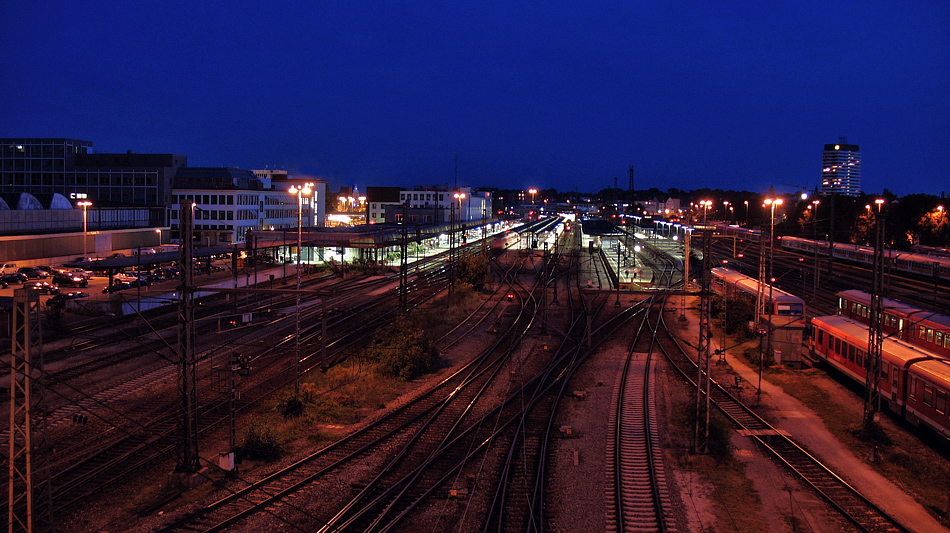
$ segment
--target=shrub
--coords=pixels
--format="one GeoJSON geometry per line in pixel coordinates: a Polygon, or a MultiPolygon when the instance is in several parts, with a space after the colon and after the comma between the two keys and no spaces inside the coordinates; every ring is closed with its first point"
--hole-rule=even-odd
{"type": "Polygon", "coordinates": [[[240,454],[244,457],[253,460],[273,461],[279,459],[284,450],[284,444],[277,430],[269,424],[259,421],[252,421],[245,429],[239,450],[240,454]]]}
{"type": "Polygon", "coordinates": [[[382,373],[404,379],[411,379],[428,371],[438,358],[438,352],[434,347],[432,341],[427,338],[425,330],[407,317],[401,317],[392,324],[379,332],[370,343],[365,352],[368,360],[378,363],[382,373]]]}
{"type": "Polygon", "coordinates": [[[475,290],[480,290],[490,283],[491,277],[488,261],[484,256],[464,255],[456,262],[457,281],[473,286],[475,290]]]}

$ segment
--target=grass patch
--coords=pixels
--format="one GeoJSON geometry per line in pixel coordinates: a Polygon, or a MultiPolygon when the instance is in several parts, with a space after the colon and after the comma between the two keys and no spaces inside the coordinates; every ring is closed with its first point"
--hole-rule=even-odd
{"type": "Polygon", "coordinates": [[[769,368],[767,372],[767,379],[781,387],[821,417],[829,431],[859,458],[864,459],[869,457],[877,441],[876,455],[878,459],[874,466],[884,476],[913,494],[921,504],[931,510],[932,514],[946,526],[950,526],[950,521],[944,513],[947,509],[947,481],[950,477],[950,466],[942,456],[915,436],[901,430],[883,413],[881,423],[874,428],[875,439],[869,439],[863,426],[863,402],[858,398],[848,401],[835,401],[828,389],[839,389],[835,394],[854,395],[840,384],[834,381],[824,372],[818,369],[792,370],[781,368],[769,368]]]}
{"type": "Polygon", "coordinates": [[[679,468],[700,475],[713,490],[707,495],[714,504],[715,524],[703,524],[704,531],[762,531],[770,529],[763,516],[762,502],[752,480],[745,474],[745,464],[733,458],[731,442],[733,428],[718,411],[714,411],[710,419],[710,453],[706,455],[689,454],[686,448],[692,444],[695,418],[693,402],[688,400],[690,395],[672,393],[667,396],[672,404],[670,414],[671,448],[667,450],[667,455],[679,468]]]}

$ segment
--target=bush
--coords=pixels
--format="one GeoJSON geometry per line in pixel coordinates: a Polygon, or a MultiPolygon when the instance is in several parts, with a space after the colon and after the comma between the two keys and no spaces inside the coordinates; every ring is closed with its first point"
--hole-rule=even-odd
{"type": "Polygon", "coordinates": [[[253,460],[273,461],[279,459],[284,450],[284,444],[278,432],[269,424],[259,421],[253,421],[245,429],[241,443],[238,450],[241,456],[253,460]]]}
{"type": "MultiPolygon", "coordinates": [[[[732,430],[730,422],[722,415],[717,411],[711,411],[709,424],[708,447],[708,451],[710,456],[720,463],[731,460],[732,456],[732,446],[731,442],[732,430]]],[[[696,411],[693,405],[684,405],[683,409],[687,411],[683,417],[691,431],[695,427],[696,417],[696,411]]],[[[699,414],[701,423],[705,421],[705,408],[699,414]]],[[[699,429],[702,431],[702,424],[699,429]]]]}
{"type": "Polygon", "coordinates": [[[392,324],[379,332],[370,343],[365,352],[368,360],[378,363],[382,373],[403,379],[411,379],[428,371],[438,358],[438,353],[433,344],[426,336],[426,331],[418,324],[412,321],[407,317],[401,317],[392,324]]]}
{"type": "Polygon", "coordinates": [[[480,290],[492,281],[488,261],[484,256],[467,255],[463,255],[456,263],[458,281],[472,286],[476,290],[480,290]]]}

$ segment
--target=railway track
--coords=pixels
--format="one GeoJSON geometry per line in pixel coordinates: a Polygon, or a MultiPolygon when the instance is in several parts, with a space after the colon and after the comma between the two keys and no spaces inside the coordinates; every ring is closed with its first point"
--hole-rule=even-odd
{"type": "MultiPolygon", "coordinates": [[[[644,334],[651,316],[644,317],[627,354],[621,373],[618,377],[611,408],[607,449],[609,480],[607,496],[607,531],[625,532],[632,531],[655,531],[664,532],[677,531],[659,443],[660,438],[657,423],[653,357],[656,328],[644,334]]],[[[664,303],[650,300],[649,313],[659,316],[664,303]]]]}
{"type": "MultiPolygon", "coordinates": [[[[533,314],[526,312],[530,306],[521,305],[519,316],[509,324],[509,331],[499,336],[494,345],[474,361],[422,397],[385,417],[371,426],[285,469],[275,473],[258,483],[241,490],[201,510],[168,525],[163,531],[191,530],[218,531],[256,515],[262,510],[283,501],[279,515],[272,515],[273,520],[308,528],[318,527],[324,522],[306,511],[286,504],[288,496],[309,486],[313,488],[319,478],[325,483],[328,474],[356,461],[366,461],[368,456],[386,449],[400,449],[386,460],[390,471],[409,468],[415,456],[431,454],[440,442],[451,437],[457,426],[473,409],[472,405],[500,372],[508,356],[520,340],[522,331],[530,326],[533,314]]],[[[372,494],[385,484],[378,479],[368,483],[349,503],[340,502],[341,518],[350,508],[363,507],[353,503],[378,498],[372,494]]],[[[480,320],[476,312],[469,320],[480,320]]],[[[256,520],[265,519],[257,515],[256,520]]]]}
{"type": "MultiPolygon", "coordinates": [[[[790,438],[774,428],[752,410],[730,394],[726,389],[711,378],[709,400],[742,431],[756,440],[760,446],[812,488],[852,526],[867,532],[907,532],[907,529],[848,484],[843,478],[831,470],[790,438]]],[[[666,326],[665,321],[661,321],[659,327],[662,333],[658,346],[675,369],[694,387],[696,367],[694,360],[688,356],[678,340],[666,326]]]]}
{"type": "MultiPolygon", "coordinates": [[[[88,394],[65,382],[59,384],[70,394],[66,406],[51,413],[51,420],[65,432],[54,436],[50,448],[56,453],[48,459],[56,468],[50,470],[54,510],[57,514],[140,467],[174,451],[176,442],[178,401],[160,395],[129,403],[123,399],[163,381],[174,386],[178,368],[167,364],[115,387],[88,394]],[[68,426],[69,417],[77,413],[77,405],[92,423],[88,426],[68,426]]],[[[253,359],[262,370],[256,383],[247,385],[242,392],[243,400],[238,405],[239,412],[263,400],[295,380],[287,365],[275,363],[285,358],[292,335],[276,332],[277,337],[273,343],[260,343],[253,359]]],[[[228,416],[225,403],[215,391],[215,374],[211,360],[205,359],[199,365],[199,398],[205,399],[201,408],[199,432],[203,434],[222,425],[228,416]]],[[[366,337],[368,329],[377,327],[394,308],[395,297],[386,294],[383,305],[378,298],[363,305],[385,311],[380,313],[361,312],[362,320],[339,320],[348,330],[336,332],[340,335],[335,341],[340,346],[332,355],[343,357],[345,347],[366,337]]],[[[412,301],[418,303],[425,301],[442,288],[435,277],[420,284],[412,301]]],[[[262,338],[259,331],[245,333],[262,338]]],[[[230,342],[235,341],[234,332],[229,332],[230,342]]],[[[286,317],[275,322],[290,323],[286,317]]],[[[127,351],[123,354],[128,357],[135,355],[127,351]]]]}

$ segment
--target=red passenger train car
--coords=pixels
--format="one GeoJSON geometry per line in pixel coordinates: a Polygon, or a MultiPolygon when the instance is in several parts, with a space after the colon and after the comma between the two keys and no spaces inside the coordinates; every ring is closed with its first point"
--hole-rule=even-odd
{"type": "MultiPolygon", "coordinates": [[[[948,414],[948,393],[950,389],[950,361],[942,359],[927,351],[894,338],[885,338],[882,349],[882,362],[879,388],[883,404],[892,412],[914,425],[922,425],[950,439],[950,418],[948,414]]],[[[867,326],[842,316],[815,317],[811,322],[812,334],[808,343],[813,356],[838,370],[843,375],[863,387],[867,384],[867,368],[870,363],[867,353],[869,335],[867,326]]]]}
{"type": "MultiPolygon", "coordinates": [[[[886,335],[893,336],[931,352],[938,356],[950,359],[950,316],[941,314],[898,301],[885,298],[883,300],[884,316],[882,320],[882,329],[886,335]]],[[[861,323],[870,324],[871,294],[857,289],[838,292],[838,305],[837,312],[839,316],[844,316],[861,323]]]]}

